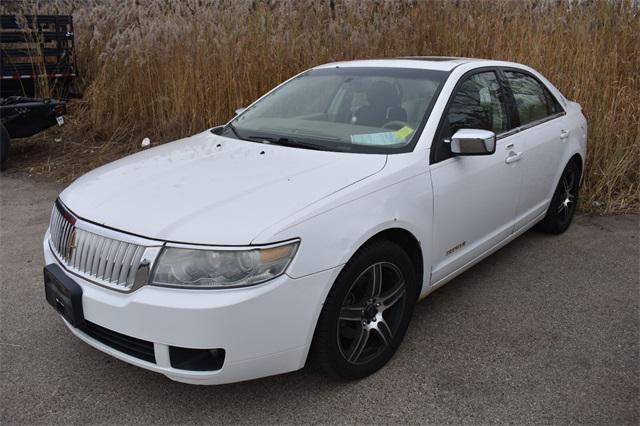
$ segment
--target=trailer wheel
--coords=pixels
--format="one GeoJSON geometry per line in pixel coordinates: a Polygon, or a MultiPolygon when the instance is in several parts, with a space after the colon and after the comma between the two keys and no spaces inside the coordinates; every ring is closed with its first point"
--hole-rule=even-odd
{"type": "Polygon", "coordinates": [[[6,168],[9,152],[10,141],[10,137],[8,132],[4,126],[4,125],[0,124],[0,170],[5,170],[6,168]]]}

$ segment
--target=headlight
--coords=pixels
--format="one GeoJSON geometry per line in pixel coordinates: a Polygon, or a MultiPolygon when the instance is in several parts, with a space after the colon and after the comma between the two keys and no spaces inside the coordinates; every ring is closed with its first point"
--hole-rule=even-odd
{"type": "Polygon", "coordinates": [[[299,245],[298,241],[265,247],[249,247],[241,249],[199,249],[168,246],[163,249],[157,261],[151,280],[152,285],[200,288],[225,288],[255,285],[272,279],[284,273],[295,254],[299,245]]]}

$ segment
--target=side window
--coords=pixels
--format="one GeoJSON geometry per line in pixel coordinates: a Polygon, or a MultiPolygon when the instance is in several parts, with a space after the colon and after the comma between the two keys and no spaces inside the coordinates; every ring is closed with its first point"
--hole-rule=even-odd
{"type": "Polygon", "coordinates": [[[511,71],[503,71],[513,95],[521,126],[543,119],[562,111],[556,100],[542,84],[532,77],[523,73],[511,71]]]}
{"type": "Polygon", "coordinates": [[[493,131],[497,135],[509,130],[509,126],[503,93],[495,72],[489,71],[475,74],[469,77],[458,87],[446,112],[444,120],[436,142],[434,162],[441,161],[452,156],[449,144],[442,142],[449,138],[457,131],[461,129],[480,129],[493,131]]]}
{"type": "Polygon", "coordinates": [[[507,130],[507,118],[505,106],[500,92],[500,86],[494,72],[485,72],[471,75],[458,89],[449,108],[447,119],[450,129],[450,136],[460,129],[478,129],[489,130],[499,134],[507,130]]]}

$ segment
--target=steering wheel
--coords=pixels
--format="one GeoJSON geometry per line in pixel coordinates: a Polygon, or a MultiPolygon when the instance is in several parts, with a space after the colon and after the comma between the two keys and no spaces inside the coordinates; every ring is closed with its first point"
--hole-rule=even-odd
{"type": "Polygon", "coordinates": [[[398,120],[394,120],[386,123],[381,127],[385,129],[398,130],[408,125],[407,124],[407,123],[403,121],[398,120]]]}

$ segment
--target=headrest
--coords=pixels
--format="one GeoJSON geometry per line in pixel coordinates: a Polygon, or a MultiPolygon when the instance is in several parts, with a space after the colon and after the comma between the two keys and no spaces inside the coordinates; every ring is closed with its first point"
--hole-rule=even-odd
{"type": "Polygon", "coordinates": [[[376,105],[389,107],[390,106],[396,106],[400,104],[399,94],[393,84],[385,81],[378,80],[373,82],[366,92],[368,103],[371,105],[376,105]]]}

